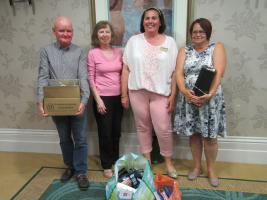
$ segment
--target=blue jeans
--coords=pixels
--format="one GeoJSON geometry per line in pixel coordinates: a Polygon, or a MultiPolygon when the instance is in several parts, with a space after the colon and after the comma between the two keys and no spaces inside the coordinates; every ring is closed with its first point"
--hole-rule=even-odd
{"type": "Polygon", "coordinates": [[[87,174],[87,155],[88,151],[87,136],[88,125],[87,114],[87,109],[85,109],[84,114],[77,116],[53,116],[52,118],[56,126],[59,135],[60,141],[60,145],[63,156],[64,163],[70,168],[74,170],[74,175],[87,174]]]}

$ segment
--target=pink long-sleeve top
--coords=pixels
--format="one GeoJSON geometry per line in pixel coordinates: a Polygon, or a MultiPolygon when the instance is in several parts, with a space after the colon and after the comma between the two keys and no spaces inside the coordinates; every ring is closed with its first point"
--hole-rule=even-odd
{"type": "Polygon", "coordinates": [[[89,82],[91,87],[95,86],[100,96],[116,96],[121,94],[121,83],[122,61],[122,53],[121,49],[117,48],[112,48],[113,54],[112,58],[107,58],[103,53],[100,48],[94,48],[89,51],[88,56],[87,69],[88,67],[88,76],[89,82]]]}

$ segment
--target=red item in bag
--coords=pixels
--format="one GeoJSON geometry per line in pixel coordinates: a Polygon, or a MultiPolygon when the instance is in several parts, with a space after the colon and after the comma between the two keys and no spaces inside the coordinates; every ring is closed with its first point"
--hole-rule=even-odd
{"type": "Polygon", "coordinates": [[[178,182],[171,178],[167,176],[158,174],[155,177],[154,182],[156,190],[162,189],[167,186],[171,187],[172,188],[172,192],[168,199],[169,200],[181,200],[182,198],[182,196],[181,191],[180,191],[178,182]]]}

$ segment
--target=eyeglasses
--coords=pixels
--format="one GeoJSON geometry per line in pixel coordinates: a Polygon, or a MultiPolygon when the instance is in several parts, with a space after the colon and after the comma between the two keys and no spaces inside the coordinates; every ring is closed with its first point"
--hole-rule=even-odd
{"type": "Polygon", "coordinates": [[[192,34],[195,35],[200,34],[201,35],[205,35],[207,33],[205,31],[201,30],[199,31],[193,31],[192,34]]]}

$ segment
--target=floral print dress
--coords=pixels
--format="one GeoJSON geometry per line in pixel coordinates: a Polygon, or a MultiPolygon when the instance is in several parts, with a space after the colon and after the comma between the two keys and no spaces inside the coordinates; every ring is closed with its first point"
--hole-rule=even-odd
{"type": "MultiPolygon", "coordinates": [[[[202,137],[209,138],[215,138],[219,135],[223,137],[226,135],[226,124],[225,103],[222,88],[220,84],[217,89],[216,93],[206,104],[201,107],[198,107],[193,104],[187,102],[183,94],[179,92],[178,95],[175,113],[174,124],[174,129],[177,134],[182,134],[188,136],[198,133],[202,135],[202,137]]],[[[194,85],[196,81],[201,68],[204,65],[214,68],[212,59],[215,46],[215,43],[211,43],[208,48],[201,52],[197,52],[192,46],[188,46],[185,48],[186,58],[185,57],[184,71],[185,83],[186,87],[192,90],[194,85]]]]}

